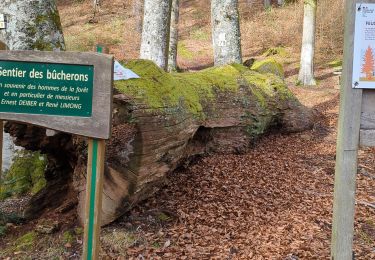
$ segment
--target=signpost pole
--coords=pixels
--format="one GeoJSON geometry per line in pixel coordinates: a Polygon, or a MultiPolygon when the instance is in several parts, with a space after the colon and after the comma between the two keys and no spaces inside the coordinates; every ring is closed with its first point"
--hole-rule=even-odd
{"type": "Polygon", "coordinates": [[[356,7],[357,0],[345,0],[345,11],[346,17],[345,22],[344,65],[343,63],[342,83],[340,97],[340,104],[338,132],[335,178],[333,216],[331,256],[333,260],[349,260],[353,259],[353,245],[354,223],[355,199],[357,164],[357,157],[359,141],[361,108],[362,100],[362,89],[353,89],[352,81],[353,71],[353,54],[356,7]]]}
{"type": "Polygon", "coordinates": [[[83,259],[91,260],[95,260],[99,259],[100,239],[101,210],[102,208],[102,196],[104,172],[105,150],[105,140],[91,139],[88,140],[88,156],[87,175],[86,194],[85,217],[84,247],[83,259]]]}
{"type": "MultiPolygon", "coordinates": [[[[85,217],[84,249],[83,254],[83,259],[91,260],[95,260],[99,259],[100,239],[101,214],[102,204],[103,183],[105,158],[105,140],[88,138],[88,156],[87,175],[86,194],[85,217]]],[[[109,53],[103,46],[97,44],[96,51],[100,53],[109,53]]]]}

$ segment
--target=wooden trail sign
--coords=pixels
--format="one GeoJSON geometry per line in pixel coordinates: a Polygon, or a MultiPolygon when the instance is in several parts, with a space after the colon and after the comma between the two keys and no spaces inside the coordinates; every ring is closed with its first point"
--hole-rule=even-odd
{"type": "Polygon", "coordinates": [[[358,148],[360,144],[366,146],[375,146],[375,84],[374,61],[370,61],[371,56],[375,57],[375,0],[360,1],[358,0],[345,0],[345,15],[344,60],[342,78],[342,83],[340,97],[340,104],[336,161],[333,215],[332,240],[331,254],[333,260],[349,260],[353,259],[353,242],[357,164],[358,148]]]}
{"type": "Polygon", "coordinates": [[[1,51],[0,56],[0,119],[28,123],[64,132],[101,139],[106,139],[110,138],[111,126],[110,120],[112,111],[112,94],[113,60],[112,56],[94,53],[54,52],[6,51],[1,51]]]}
{"type": "MultiPolygon", "coordinates": [[[[83,259],[98,259],[99,251],[99,242],[100,224],[105,155],[105,139],[109,139],[111,135],[112,118],[113,78],[113,57],[108,55],[95,53],[15,51],[0,51],[0,119],[31,124],[55,130],[74,134],[89,137],[88,146],[88,157],[86,195],[86,209],[83,259]]],[[[1,130],[0,139],[2,145],[2,132],[1,130]]],[[[0,125],[2,130],[2,121],[0,125]]]]}

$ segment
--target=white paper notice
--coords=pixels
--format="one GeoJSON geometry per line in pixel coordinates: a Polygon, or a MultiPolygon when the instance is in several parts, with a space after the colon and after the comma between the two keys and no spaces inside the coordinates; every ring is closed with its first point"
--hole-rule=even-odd
{"type": "Polygon", "coordinates": [[[2,15],[0,12],[0,29],[5,29],[6,27],[5,21],[5,17],[3,13],[2,15]]]}
{"type": "Polygon", "coordinates": [[[124,80],[131,79],[140,78],[137,74],[132,71],[131,70],[124,67],[117,61],[115,61],[114,66],[114,80],[124,80]]]}
{"type": "Polygon", "coordinates": [[[354,37],[354,46],[353,69],[353,88],[370,89],[375,89],[375,4],[357,4],[356,7],[355,32],[354,37]]]}

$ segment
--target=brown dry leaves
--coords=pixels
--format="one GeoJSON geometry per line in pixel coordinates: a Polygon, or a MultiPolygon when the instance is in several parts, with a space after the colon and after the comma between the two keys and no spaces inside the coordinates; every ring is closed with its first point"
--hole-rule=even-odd
{"type": "MultiPolygon", "coordinates": [[[[330,251],[333,182],[335,159],[336,127],[338,98],[337,92],[333,91],[323,103],[310,100],[318,111],[322,113],[312,131],[287,136],[276,134],[263,138],[252,151],[243,155],[216,155],[199,160],[196,164],[186,169],[175,172],[170,176],[167,187],[154,197],[138,207],[117,224],[134,234],[136,241],[126,252],[130,259],[146,258],[163,259],[329,259],[330,251]],[[160,218],[160,212],[169,218],[160,218]]],[[[374,218],[375,210],[362,205],[357,207],[355,248],[357,259],[375,259],[375,227],[374,218]]],[[[374,203],[375,199],[374,189],[375,179],[360,174],[358,184],[358,199],[374,203]]],[[[373,149],[362,152],[361,164],[373,169],[375,158],[373,149]]],[[[327,90],[321,89],[307,90],[299,89],[297,95],[316,95],[320,90],[323,96],[327,97],[327,90]]]]}

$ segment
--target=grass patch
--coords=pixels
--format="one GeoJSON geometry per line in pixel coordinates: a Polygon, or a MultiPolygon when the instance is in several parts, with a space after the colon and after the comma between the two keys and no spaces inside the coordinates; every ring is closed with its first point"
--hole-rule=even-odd
{"type": "Polygon", "coordinates": [[[31,232],[29,232],[22,236],[17,239],[14,243],[14,249],[17,250],[30,250],[33,246],[35,242],[37,237],[37,233],[33,231],[31,232]]]}

